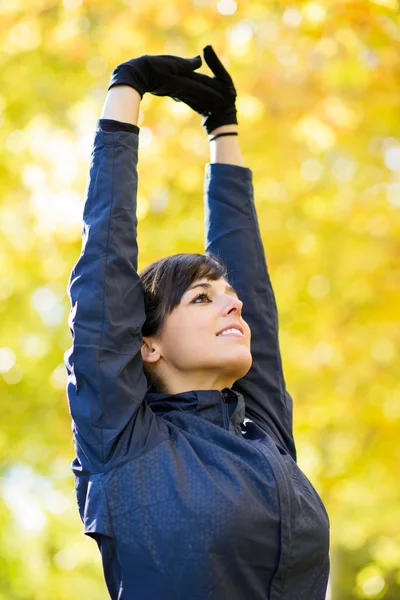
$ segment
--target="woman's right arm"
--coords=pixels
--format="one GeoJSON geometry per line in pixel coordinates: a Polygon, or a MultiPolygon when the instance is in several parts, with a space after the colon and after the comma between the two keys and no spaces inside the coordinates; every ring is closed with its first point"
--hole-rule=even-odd
{"type": "Polygon", "coordinates": [[[139,115],[140,104],[141,98],[139,93],[132,87],[125,85],[119,85],[110,89],[105,100],[102,113],[101,118],[117,120],[137,126],[139,115]]]}
{"type": "MultiPolygon", "coordinates": [[[[103,469],[105,464],[115,463],[125,459],[128,450],[144,441],[135,439],[133,428],[147,436],[153,414],[144,402],[147,384],[142,367],[141,351],[142,339],[141,332],[145,317],[144,296],[141,282],[137,272],[138,255],[136,205],[138,179],[137,172],[139,127],[137,133],[130,131],[96,131],[86,190],[86,198],[83,216],[82,252],[71,274],[68,288],[71,304],[69,324],[73,338],[73,346],[66,352],[65,361],[69,377],[67,388],[77,460],[74,466],[79,471],[96,472],[103,469]]],[[[118,120],[136,126],[141,96],[132,87],[116,86],[109,90],[101,118],[118,120]]]]}
{"type": "MultiPolygon", "coordinates": [[[[206,250],[219,255],[228,267],[229,279],[243,303],[243,317],[251,328],[251,343],[252,365],[248,373],[233,384],[233,388],[243,394],[246,407],[246,416],[268,432],[296,459],[296,450],[293,435],[293,405],[284,380],[278,333],[278,315],[275,297],[269,274],[254,201],[253,178],[252,171],[245,167],[239,144],[239,138],[227,136],[212,141],[210,145],[210,162],[207,166],[205,184],[206,250]]],[[[212,131],[211,136],[223,131],[238,131],[238,125],[229,124],[212,131]]]]}

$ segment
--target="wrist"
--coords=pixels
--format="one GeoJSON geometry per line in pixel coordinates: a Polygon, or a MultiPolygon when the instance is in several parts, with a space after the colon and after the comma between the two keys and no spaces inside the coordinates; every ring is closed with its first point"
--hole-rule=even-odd
{"type": "Polygon", "coordinates": [[[227,124],[229,125],[224,125],[217,127],[211,131],[208,135],[209,137],[213,137],[215,135],[219,133],[232,132],[238,132],[238,125],[234,124],[227,124]]]}
{"type": "Polygon", "coordinates": [[[108,92],[103,107],[101,118],[106,119],[113,119],[136,125],[138,125],[141,96],[137,90],[127,85],[114,85],[108,92]]]}

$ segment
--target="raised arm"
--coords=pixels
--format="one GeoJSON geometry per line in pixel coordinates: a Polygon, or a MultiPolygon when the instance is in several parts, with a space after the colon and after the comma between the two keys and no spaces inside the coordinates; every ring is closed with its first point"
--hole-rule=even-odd
{"type": "MultiPolygon", "coordinates": [[[[205,249],[219,255],[227,265],[231,282],[243,303],[243,317],[250,326],[252,335],[251,346],[253,361],[250,371],[233,385],[234,389],[242,393],[245,399],[247,416],[273,435],[278,442],[296,459],[292,428],[292,400],[285,387],[278,337],[278,318],[275,298],[267,268],[263,246],[260,234],[253,194],[252,171],[244,165],[237,136],[224,136],[210,142],[210,163],[206,166],[205,187],[205,249]]],[[[231,124],[220,127],[209,133],[211,137],[223,131],[237,131],[238,125],[231,124]]]]}
{"type": "MultiPolygon", "coordinates": [[[[142,327],[145,321],[145,312],[143,286],[137,273],[137,225],[136,212],[138,145],[139,129],[137,125],[140,100],[147,91],[157,96],[175,95],[181,88],[180,76],[185,76],[201,65],[201,56],[187,59],[169,55],[143,55],[120,64],[112,72],[109,90],[95,137],[87,188],[84,215],[82,253],[71,274],[68,291],[71,299],[70,326],[73,337],[73,345],[64,357],[69,376],[67,389],[77,458],[72,465],[75,471],[95,472],[111,466],[162,441],[166,432],[144,400],[148,385],[141,365],[142,327]]],[[[212,103],[219,99],[219,93],[207,89],[204,96],[212,103]]],[[[196,91],[191,90],[188,96],[195,97],[196,91]]]]}
{"type": "Polygon", "coordinates": [[[205,61],[213,73],[213,77],[195,71],[181,78],[181,85],[174,98],[184,102],[203,117],[202,125],[210,137],[211,160],[206,168],[205,187],[205,250],[220,255],[228,267],[230,279],[244,304],[243,315],[251,328],[253,365],[247,375],[234,385],[245,396],[247,416],[265,429],[296,459],[296,454],[292,431],[292,400],[285,387],[278,338],[278,320],[275,299],[266,264],[253,197],[252,171],[244,166],[237,135],[227,135],[211,140],[215,135],[223,133],[237,133],[238,121],[235,103],[237,94],[232,78],[216,54],[212,46],[208,45],[203,50],[205,61]],[[221,97],[212,101],[208,95],[211,90],[221,97]]]}
{"type": "MultiPolygon", "coordinates": [[[[102,115],[104,119],[120,119],[130,124],[131,131],[121,132],[96,131],[87,185],[83,219],[82,252],[71,274],[68,289],[71,301],[70,326],[73,337],[73,347],[64,355],[69,376],[67,388],[77,459],[80,469],[88,472],[101,469],[110,459],[114,463],[126,455],[133,426],[145,396],[147,383],[142,368],[140,348],[142,343],[141,331],[145,316],[142,285],[137,272],[137,226],[136,211],[138,144],[139,129],[137,125],[140,97],[136,90],[125,86],[111,89],[108,93],[102,115]]],[[[142,430],[145,435],[149,425],[150,409],[142,406],[142,430]]]]}

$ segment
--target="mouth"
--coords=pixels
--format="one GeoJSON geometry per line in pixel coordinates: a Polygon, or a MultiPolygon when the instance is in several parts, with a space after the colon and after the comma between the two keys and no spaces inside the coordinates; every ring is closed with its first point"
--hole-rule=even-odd
{"type": "Polygon", "coordinates": [[[233,324],[235,325],[228,326],[221,330],[217,335],[217,337],[239,337],[243,338],[245,337],[244,332],[242,326],[238,324],[233,324]]]}

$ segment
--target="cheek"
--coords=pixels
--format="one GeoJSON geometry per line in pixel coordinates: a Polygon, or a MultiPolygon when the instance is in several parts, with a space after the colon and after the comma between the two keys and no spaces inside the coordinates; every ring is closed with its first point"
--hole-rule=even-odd
{"type": "Polygon", "coordinates": [[[196,319],[191,315],[187,315],[170,321],[163,340],[163,347],[166,355],[171,358],[176,357],[183,359],[196,357],[201,350],[203,354],[205,348],[209,348],[213,341],[212,337],[215,335],[215,326],[205,316],[201,318],[198,315],[196,319]]]}
{"type": "Polygon", "coordinates": [[[188,324],[182,321],[171,326],[165,339],[165,344],[170,352],[185,346],[189,340],[194,337],[192,332],[188,324]]]}

